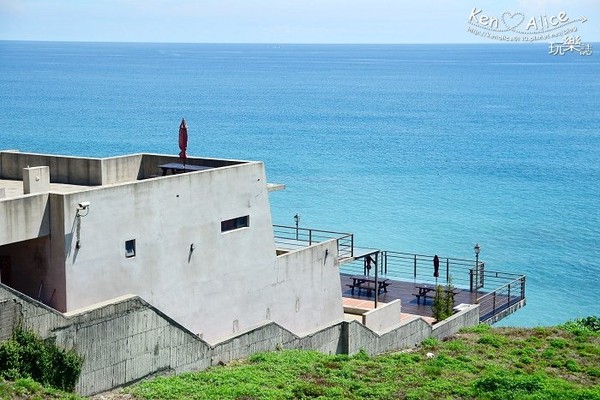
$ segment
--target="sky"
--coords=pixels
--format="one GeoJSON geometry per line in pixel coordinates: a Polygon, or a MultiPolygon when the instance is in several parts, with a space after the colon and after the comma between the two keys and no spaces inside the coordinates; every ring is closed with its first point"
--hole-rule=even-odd
{"type": "Polygon", "coordinates": [[[503,13],[509,21],[521,18],[526,21],[544,14],[548,19],[564,11],[571,21],[584,16],[588,21],[569,24],[577,27],[576,35],[586,42],[600,42],[600,0],[467,0],[422,0],[416,1],[384,0],[0,0],[0,40],[124,42],[229,43],[478,43],[497,41],[467,31],[472,9],[482,10],[477,16],[487,15],[501,20],[503,13]]]}

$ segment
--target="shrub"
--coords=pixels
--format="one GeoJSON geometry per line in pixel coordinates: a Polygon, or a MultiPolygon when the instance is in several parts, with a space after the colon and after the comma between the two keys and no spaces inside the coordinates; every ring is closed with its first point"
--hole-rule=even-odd
{"type": "Polygon", "coordinates": [[[492,329],[490,325],[483,323],[470,327],[463,328],[459,331],[462,333],[478,333],[480,334],[489,332],[492,329]]]}
{"type": "Polygon", "coordinates": [[[588,375],[594,377],[600,377],[600,368],[596,367],[589,367],[586,372],[587,372],[588,375]]]}
{"type": "Polygon", "coordinates": [[[0,344],[0,377],[2,377],[11,380],[17,380],[20,376],[20,348],[18,344],[13,341],[9,340],[0,344]]]}
{"type": "Polygon", "coordinates": [[[581,369],[579,365],[576,360],[570,359],[566,361],[564,365],[566,369],[572,372],[579,372],[581,369]]]}
{"type": "Polygon", "coordinates": [[[565,339],[561,338],[554,338],[549,341],[551,347],[558,348],[556,349],[561,349],[567,346],[568,342],[565,339]]]}
{"type": "Polygon", "coordinates": [[[63,390],[73,391],[80,374],[83,360],[74,350],[67,351],[59,348],[53,343],[44,341],[34,333],[18,327],[13,333],[12,339],[0,343],[0,377],[15,380],[22,378],[30,378],[42,384],[63,390]]]}
{"type": "Polygon", "coordinates": [[[501,336],[490,334],[482,334],[477,343],[489,345],[496,348],[499,348],[508,341],[505,338],[501,336]]]}
{"type": "Polygon", "coordinates": [[[531,394],[544,390],[544,378],[539,375],[511,375],[497,370],[496,372],[475,381],[473,386],[481,398],[485,394],[493,399],[518,399],[531,394]]]}
{"type": "Polygon", "coordinates": [[[583,318],[577,319],[573,321],[569,321],[559,327],[568,331],[578,336],[600,335],[600,317],[596,316],[591,316],[583,318]]]}
{"type": "Polygon", "coordinates": [[[427,348],[435,349],[436,348],[440,345],[440,341],[436,338],[426,338],[421,344],[422,347],[427,348]]]}
{"type": "Polygon", "coordinates": [[[308,382],[301,382],[292,387],[291,391],[295,398],[315,398],[320,397],[324,395],[324,388],[312,383],[308,382]]]}
{"type": "Polygon", "coordinates": [[[577,323],[586,328],[592,331],[596,332],[600,332],[600,317],[596,316],[590,316],[576,320],[576,324],[577,323]]]}
{"type": "Polygon", "coordinates": [[[435,293],[431,307],[433,316],[438,322],[443,320],[447,318],[453,314],[454,296],[452,292],[452,288],[450,284],[445,288],[440,285],[436,285],[435,293]]]}

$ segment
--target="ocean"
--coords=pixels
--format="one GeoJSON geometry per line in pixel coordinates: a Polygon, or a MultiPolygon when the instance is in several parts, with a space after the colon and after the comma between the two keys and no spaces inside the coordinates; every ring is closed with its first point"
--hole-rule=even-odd
{"type": "Polygon", "coordinates": [[[600,312],[600,63],[597,53],[585,57],[573,52],[560,56],[549,55],[547,44],[395,45],[279,45],[16,42],[0,41],[0,149],[95,157],[144,152],[178,154],[178,125],[183,116],[189,124],[189,156],[263,160],[269,182],[286,184],[286,190],[269,195],[275,224],[294,225],[294,214],[300,214],[300,226],[353,233],[358,246],[405,252],[474,259],[473,246],[479,242],[487,269],[527,274],[527,306],[498,324],[514,326],[552,325],[600,312]]]}

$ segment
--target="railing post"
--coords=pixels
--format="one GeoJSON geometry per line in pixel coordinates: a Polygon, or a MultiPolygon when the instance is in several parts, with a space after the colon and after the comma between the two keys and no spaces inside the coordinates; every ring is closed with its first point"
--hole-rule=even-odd
{"type": "Polygon", "coordinates": [[[375,253],[375,282],[374,287],[375,295],[374,308],[378,308],[378,297],[379,293],[378,284],[378,253],[375,253]]]}
{"type": "Polygon", "coordinates": [[[525,277],[522,277],[521,280],[521,300],[525,299],[525,277]]]}
{"type": "Polygon", "coordinates": [[[508,307],[510,307],[511,303],[511,283],[509,283],[508,286],[508,307]]]}
{"type": "Polygon", "coordinates": [[[449,258],[447,258],[446,261],[446,283],[448,283],[450,282],[449,265],[449,258]]]}
{"type": "Polygon", "coordinates": [[[483,289],[484,285],[484,279],[485,267],[485,263],[483,262],[480,263],[481,268],[480,275],[480,285],[483,289]]]}
{"type": "Polygon", "coordinates": [[[414,257],[414,261],[413,276],[416,281],[417,273],[417,256],[415,253],[414,257]]]}
{"type": "Polygon", "coordinates": [[[387,251],[383,251],[382,254],[382,260],[384,264],[384,272],[387,276],[387,266],[388,258],[387,251]]]}
{"type": "Polygon", "coordinates": [[[496,294],[497,294],[495,290],[493,293],[493,300],[492,315],[496,315],[496,294]]]}
{"type": "Polygon", "coordinates": [[[471,269],[469,269],[470,287],[470,292],[473,292],[473,270],[471,269]]]}
{"type": "Polygon", "coordinates": [[[354,255],[354,238],[352,233],[351,235],[351,257],[355,256],[354,255]]]}
{"type": "Polygon", "coordinates": [[[313,245],[312,244],[312,229],[309,229],[309,246],[313,245]]]}

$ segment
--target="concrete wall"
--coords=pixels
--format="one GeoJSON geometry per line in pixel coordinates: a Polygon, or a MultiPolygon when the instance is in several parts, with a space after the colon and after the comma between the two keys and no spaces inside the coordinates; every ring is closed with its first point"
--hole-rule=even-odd
{"type": "Polygon", "coordinates": [[[398,299],[374,309],[370,310],[362,315],[363,322],[362,323],[370,329],[376,332],[381,333],[390,329],[401,323],[401,300],[398,299]]]}
{"type": "Polygon", "coordinates": [[[6,244],[27,240],[48,235],[50,231],[50,223],[48,203],[49,194],[27,195],[12,199],[0,199],[0,246],[6,244]]]}
{"type": "MultiPolygon", "coordinates": [[[[344,319],[342,298],[340,289],[341,285],[337,259],[337,245],[335,239],[320,244],[281,255],[276,259],[275,280],[268,286],[258,289],[252,303],[254,307],[266,307],[265,312],[270,313],[269,319],[277,322],[288,329],[300,335],[334,323],[344,319]]],[[[265,277],[265,281],[269,282],[269,278],[265,277]]]]}
{"type": "Polygon", "coordinates": [[[12,336],[14,326],[17,326],[23,315],[21,303],[18,302],[12,299],[7,299],[3,300],[0,300],[0,341],[8,339],[12,336]]]}
{"type": "Polygon", "coordinates": [[[335,242],[320,244],[277,257],[273,236],[266,176],[263,163],[232,160],[188,159],[192,163],[216,167],[204,171],[137,181],[141,169],[179,159],[169,156],[138,155],[101,159],[88,159],[8,152],[1,154],[4,172],[17,179],[17,165],[49,165],[52,181],[95,183],[98,176],[104,185],[66,194],[52,193],[42,196],[24,196],[17,199],[0,201],[0,214],[8,229],[0,229],[0,244],[20,243],[7,249],[12,258],[22,264],[22,253],[27,251],[27,240],[51,234],[50,244],[46,243],[43,255],[46,264],[43,270],[21,267],[28,279],[19,279],[14,287],[65,312],[129,293],[135,293],[147,299],[197,334],[213,343],[267,321],[274,321],[297,333],[310,331],[343,319],[335,242]],[[221,231],[221,221],[249,216],[249,227],[225,232],[221,231]],[[135,240],[135,257],[125,257],[125,242],[135,240]],[[77,203],[89,202],[91,207],[78,213],[77,203]]]}
{"type": "Polygon", "coordinates": [[[37,167],[31,167],[23,169],[23,192],[25,195],[30,194],[44,193],[49,191],[50,187],[50,183],[49,168],[46,166],[41,166],[37,167]]]}
{"type": "MultiPolygon", "coordinates": [[[[5,339],[14,326],[20,322],[27,328],[35,331],[45,338],[53,338],[59,346],[69,349],[74,348],[85,359],[76,391],[82,395],[89,395],[109,390],[154,375],[203,369],[219,363],[247,357],[256,352],[283,349],[313,349],[328,354],[354,354],[363,349],[371,355],[413,347],[431,335],[433,328],[419,317],[409,318],[390,331],[380,335],[357,322],[339,322],[299,337],[272,321],[256,326],[222,342],[210,345],[137,296],[125,296],[68,313],[63,315],[5,286],[0,284],[0,340],[5,339]]],[[[466,317],[453,319],[453,324],[472,320],[466,317]]],[[[466,310],[456,315],[468,315],[472,310],[466,310]]]]}
{"type": "MultiPolygon", "coordinates": [[[[173,156],[158,154],[143,154],[142,157],[138,179],[143,179],[155,176],[159,176],[162,175],[162,171],[159,167],[159,165],[169,163],[179,163],[183,161],[177,156],[173,156]]],[[[248,162],[246,161],[236,160],[214,159],[208,158],[188,157],[186,163],[216,168],[219,167],[232,166],[248,162]]]]}
{"type": "Polygon", "coordinates": [[[72,233],[73,229],[73,223],[68,231],[64,228],[65,214],[65,198],[59,194],[50,194],[49,207],[51,221],[56,221],[50,225],[50,239],[49,269],[48,273],[45,277],[45,287],[48,291],[52,290],[52,294],[48,292],[44,295],[52,300],[47,303],[52,307],[63,312],[67,311],[66,302],[66,279],[65,268],[67,252],[74,240],[72,233]]]}
{"type": "Polygon", "coordinates": [[[102,185],[102,168],[100,159],[49,155],[15,152],[0,152],[0,161],[2,174],[0,178],[7,179],[22,180],[23,169],[27,167],[48,166],[50,170],[50,182],[65,183],[80,185],[102,185]]]}
{"type": "MultiPolygon", "coordinates": [[[[0,178],[7,179],[22,180],[24,168],[28,167],[48,166],[49,168],[51,182],[94,186],[128,182],[132,182],[138,180],[161,175],[160,164],[172,162],[181,162],[181,158],[174,156],[151,154],[137,154],[105,158],[88,158],[17,152],[19,151],[2,151],[0,155],[0,178]]],[[[187,163],[212,167],[219,167],[237,165],[246,162],[239,160],[230,160],[189,157],[187,163]]]]}
{"type": "Polygon", "coordinates": [[[14,199],[8,199],[0,202],[0,255],[10,259],[10,286],[32,297],[37,298],[61,311],[66,311],[64,265],[64,245],[65,239],[62,227],[63,215],[62,208],[63,200],[61,195],[47,194],[29,195],[14,199]],[[50,224],[51,220],[59,223],[50,224]]]}
{"type": "Polygon", "coordinates": [[[130,155],[101,159],[101,166],[102,184],[104,185],[136,181],[140,172],[142,156],[141,154],[130,155]]]}
{"type": "Polygon", "coordinates": [[[348,324],[348,343],[347,354],[355,354],[362,350],[366,351],[370,355],[380,354],[386,352],[400,349],[413,347],[420,343],[431,335],[431,326],[418,316],[405,319],[394,328],[380,335],[370,329],[357,321],[353,321],[348,324]]]}
{"type": "MultiPolygon", "coordinates": [[[[0,256],[3,256],[10,261],[10,286],[15,289],[31,297],[46,303],[50,300],[51,291],[46,285],[45,279],[49,272],[50,250],[50,240],[48,236],[40,238],[24,241],[4,246],[0,246],[0,256]]],[[[4,278],[3,283],[7,283],[4,278]]]]}
{"type": "Polygon", "coordinates": [[[468,326],[479,325],[479,305],[470,305],[470,306],[442,321],[435,324],[432,330],[432,336],[441,339],[454,335],[462,328],[468,326]]]}
{"type": "Polygon", "coordinates": [[[66,310],[72,310],[129,293],[140,295],[207,341],[216,342],[268,320],[275,321],[293,331],[304,332],[342,319],[340,283],[335,261],[337,256],[335,242],[318,245],[280,257],[276,255],[264,167],[262,163],[249,162],[232,166],[105,187],[64,195],[62,211],[65,255],[66,310]],[[249,227],[221,233],[221,221],[249,215],[249,227]],[[80,221],[80,248],[76,248],[77,236],[77,204],[89,200],[90,206],[80,221]],[[135,239],[136,255],[130,259],[125,256],[125,243],[135,239]]]}

